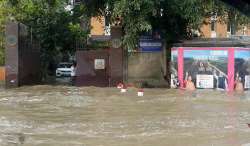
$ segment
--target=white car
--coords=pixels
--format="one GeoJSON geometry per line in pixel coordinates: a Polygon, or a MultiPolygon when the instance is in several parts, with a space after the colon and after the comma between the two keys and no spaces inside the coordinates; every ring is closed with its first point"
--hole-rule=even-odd
{"type": "Polygon", "coordinates": [[[72,63],[62,62],[64,63],[59,63],[59,64],[56,70],[56,76],[59,77],[67,77],[71,76],[72,69],[71,71],[71,69],[72,63]]]}

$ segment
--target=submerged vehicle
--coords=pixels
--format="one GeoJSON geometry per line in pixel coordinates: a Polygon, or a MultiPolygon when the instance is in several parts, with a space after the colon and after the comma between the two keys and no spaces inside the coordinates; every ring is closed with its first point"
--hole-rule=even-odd
{"type": "Polygon", "coordinates": [[[71,69],[72,63],[66,62],[61,62],[63,63],[59,63],[57,68],[56,71],[56,77],[70,77],[71,75],[72,70],[71,69]]]}

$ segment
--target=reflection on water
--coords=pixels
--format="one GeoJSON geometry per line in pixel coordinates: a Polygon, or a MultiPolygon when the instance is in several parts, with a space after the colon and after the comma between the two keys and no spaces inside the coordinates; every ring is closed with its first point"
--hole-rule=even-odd
{"type": "Polygon", "coordinates": [[[229,94],[218,91],[201,90],[194,93],[189,93],[178,90],[156,89],[146,89],[144,97],[136,97],[136,90],[131,90],[125,94],[121,94],[117,89],[88,87],[86,88],[80,88],[61,86],[36,86],[32,87],[23,87],[18,89],[8,90],[0,89],[0,145],[3,146],[154,146],[241,146],[250,146],[250,129],[247,125],[250,121],[250,98],[249,93],[238,95],[229,94]]]}

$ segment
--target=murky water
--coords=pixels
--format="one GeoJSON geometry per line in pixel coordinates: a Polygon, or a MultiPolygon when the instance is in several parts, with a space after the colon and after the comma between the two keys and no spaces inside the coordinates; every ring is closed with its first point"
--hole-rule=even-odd
{"type": "Polygon", "coordinates": [[[23,87],[19,89],[7,90],[0,89],[0,146],[155,146],[250,146],[250,129],[246,123],[250,123],[250,93],[232,95],[218,91],[199,90],[194,93],[189,93],[178,90],[156,89],[146,89],[144,97],[137,97],[134,89],[122,95],[117,89],[87,87],[89,88],[80,88],[61,86],[36,86],[32,87],[23,87]]]}

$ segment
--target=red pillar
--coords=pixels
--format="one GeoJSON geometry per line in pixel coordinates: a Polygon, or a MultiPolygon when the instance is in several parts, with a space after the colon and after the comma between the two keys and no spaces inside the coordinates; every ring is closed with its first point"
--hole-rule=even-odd
{"type": "Polygon", "coordinates": [[[178,79],[180,83],[180,88],[183,88],[184,86],[184,81],[183,83],[184,75],[184,49],[182,48],[178,48],[178,79]]]}
{"type": "Polygon", "coordinates": [[[234,56],[235,51],[234,48],[229,48],[228,51],[228,89],[229,91],[233,91],[234,89],[235,80],[234,82],[235,71],[235,54],[234,56]]]}

